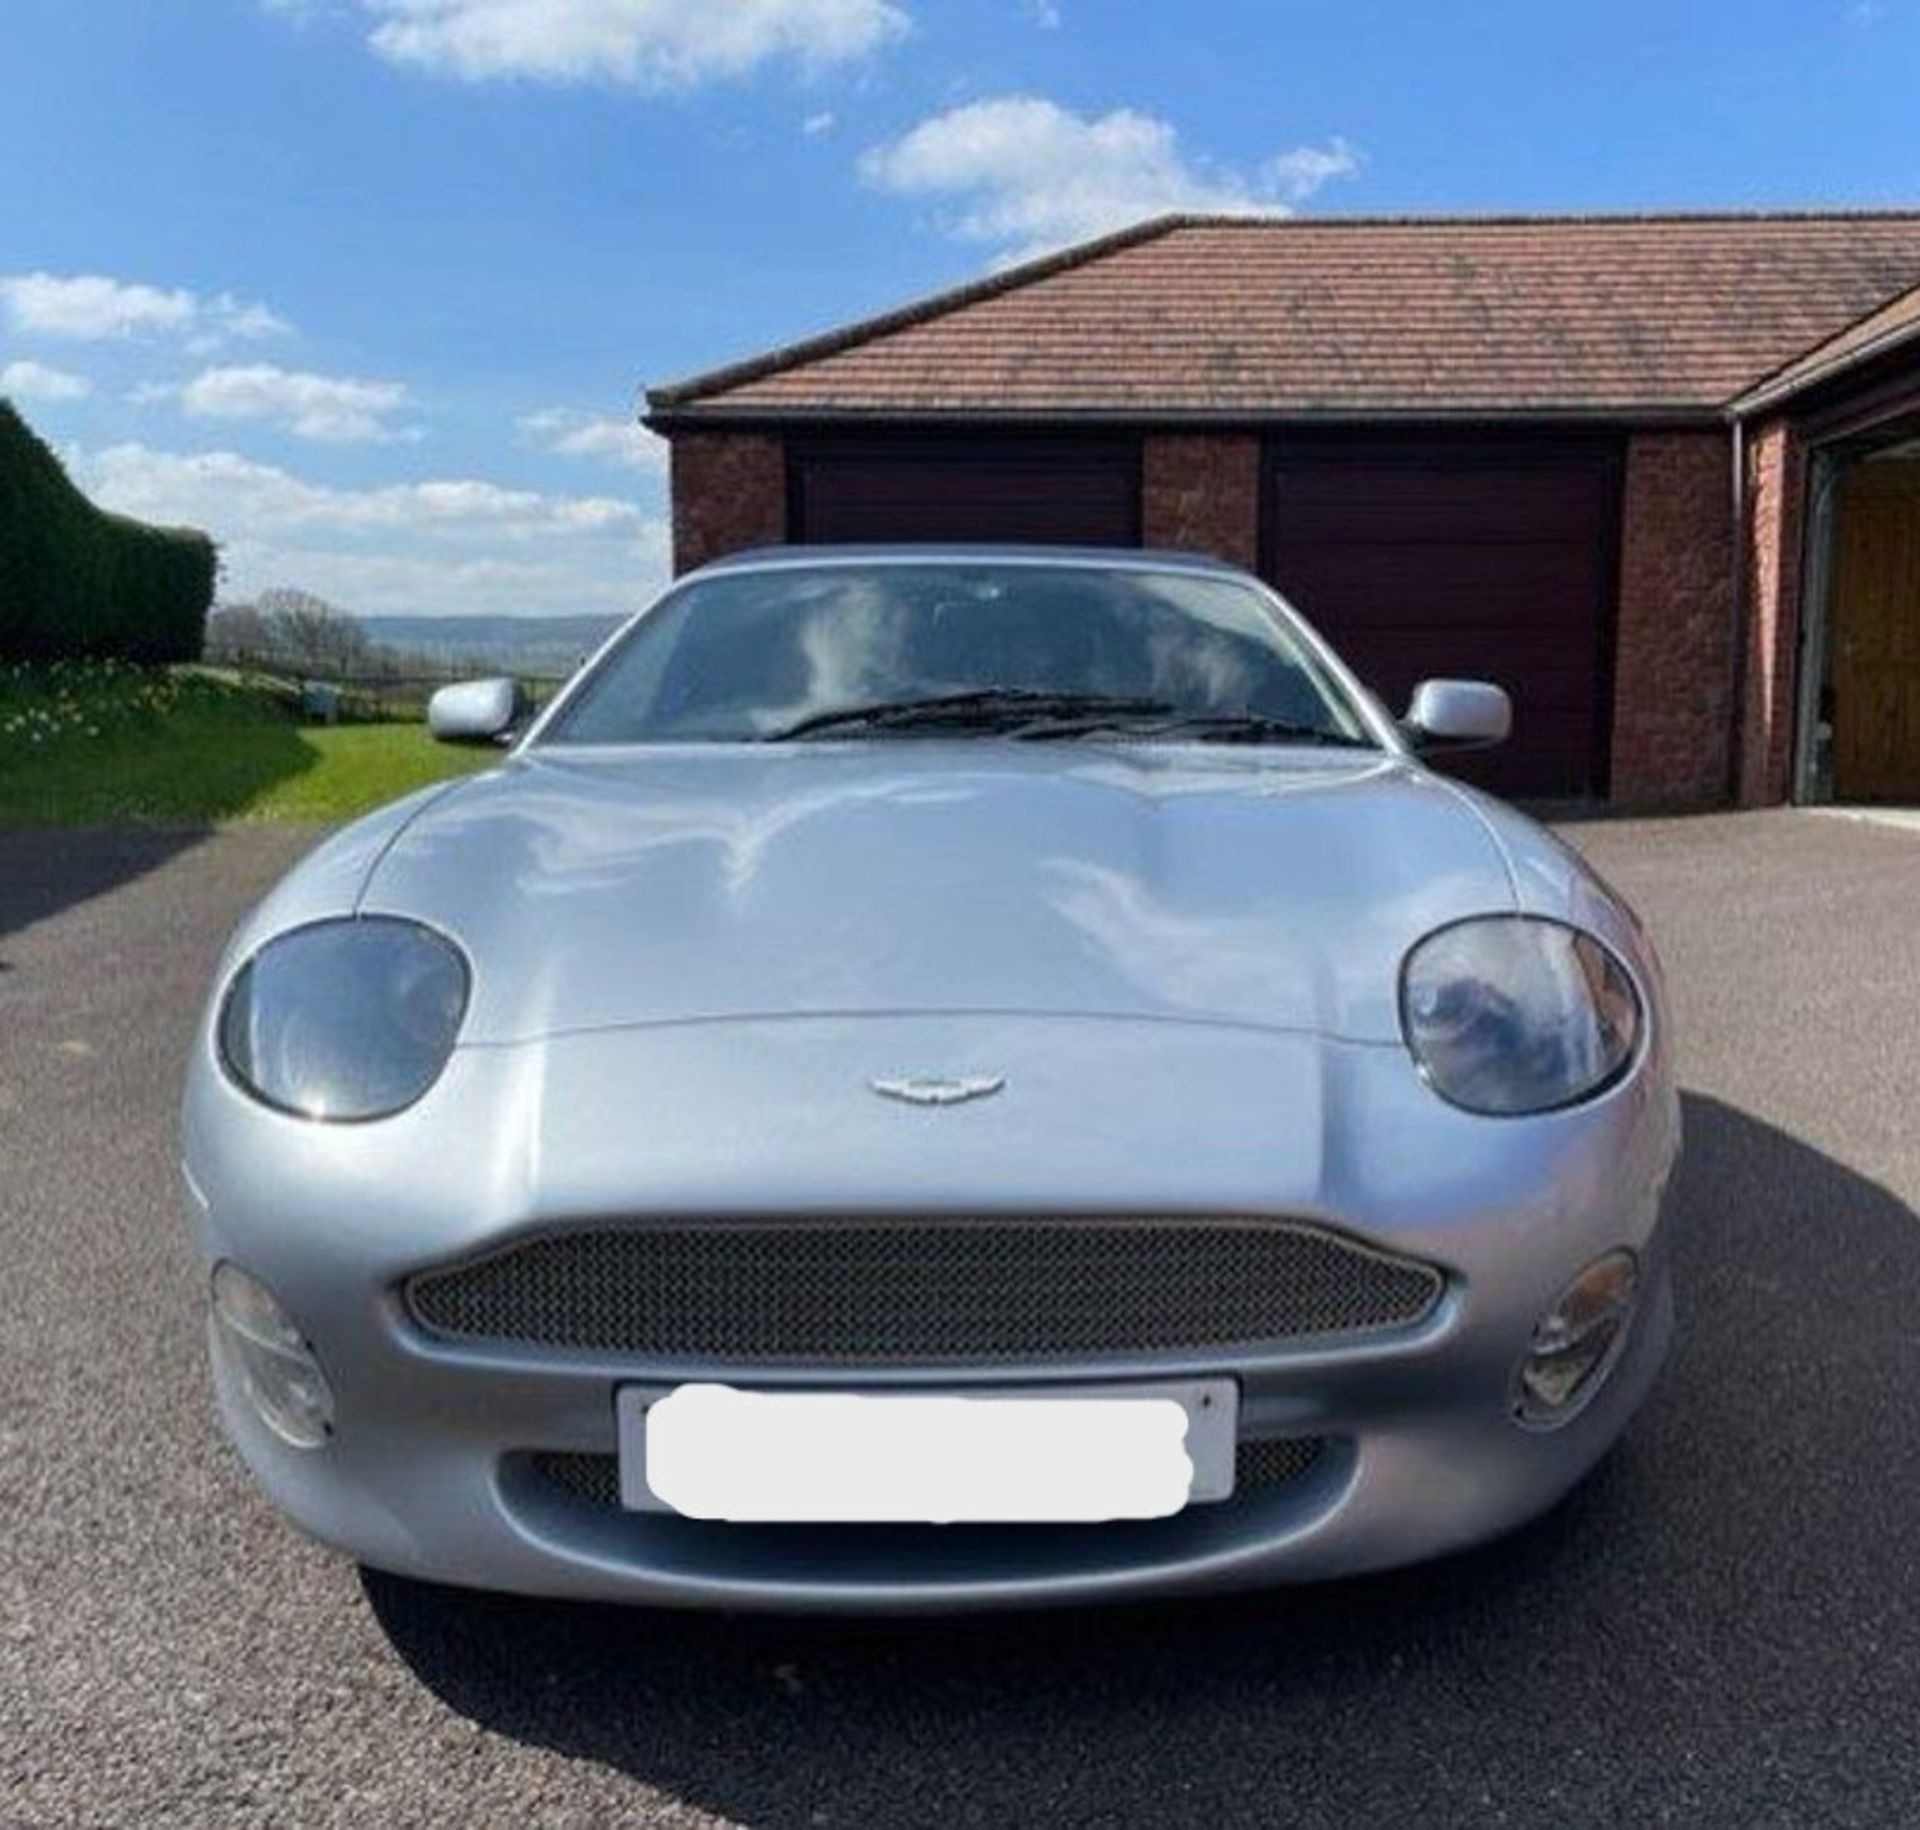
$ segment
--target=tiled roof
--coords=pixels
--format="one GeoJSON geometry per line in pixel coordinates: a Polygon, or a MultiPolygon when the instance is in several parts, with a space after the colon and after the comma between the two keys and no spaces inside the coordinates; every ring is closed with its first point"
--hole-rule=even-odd
{"type": "Polygon", "coordinates": [[[661,419],[744,416],[1423,416],[1680,413],[1712,411],[1920,281],[1920,212],[1897,213],[1549,218],[1313,219],[1168,218],[649,395],[661,419]]]}
{"type": "Polygon", "coordinates": [[[1733,405],[1742,412],[1795,395],[1890,350],[1920,339],[1920,286],[1916,286],[1843,329],[1760,382],[1733,405]]]}

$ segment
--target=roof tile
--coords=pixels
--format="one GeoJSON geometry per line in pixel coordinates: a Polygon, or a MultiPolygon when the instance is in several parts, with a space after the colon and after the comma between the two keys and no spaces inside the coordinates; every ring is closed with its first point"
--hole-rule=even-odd
{"type": "Polygon", "coordinates": [[[1797,394],[1888,351],[1920,339],[1920,286],[1914,287],[1867,314],[1763,379],[1734,405],[1743,410],[1797,394]]]}
{"type": "Polygon", "coordinates": [[[1150,413],[1267,416],[1428,412],[1540,413],[1715,409],[1920,282],[1920,213],[1874,214],[1388,220],[1172,218],[649,396],[662,416],[1150,413]]]}

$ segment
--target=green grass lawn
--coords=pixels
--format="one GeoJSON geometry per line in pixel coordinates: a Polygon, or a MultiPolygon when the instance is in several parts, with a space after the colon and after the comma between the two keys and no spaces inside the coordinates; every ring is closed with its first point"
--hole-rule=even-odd
{"type": "Polygon", "coordinates": [[[271,692],[190,669],[156,670],[106,663],[0,664],[0,821],[43,823],[163,823],[244,820],[341,821],[428,783],[483,767],[498,759],[497,750],[437,745],[421,724],[316,726],[303,723],[271,692]]]}

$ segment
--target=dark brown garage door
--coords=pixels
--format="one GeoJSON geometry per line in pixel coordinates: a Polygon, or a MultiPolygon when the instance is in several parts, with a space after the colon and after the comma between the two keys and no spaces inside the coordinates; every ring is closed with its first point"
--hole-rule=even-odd
{"type": "Polygon", "coordinates": [[[1092,544],[1138,544],[1140,522],[1138,441],[1129,439],[970,438],[815,440],[789,447],[789,538],[807,542],[962,540],[1092,544]]]}
{"type": "Polygon", "coordinates": [[[1396,714],[1419,679],[1440,676],[1490,679],[1508,688],[1515,702],[1515,735],[1503,748],[1450,765],[1456,772],[1505,794],[1570,797],[1604,793],[1618,465],[1613,447],[1511,442],[1444,446],[1373,443],[1275,446],[1268,456],[1264,532],[1266,574],[1321,631],[1396,714]]]}

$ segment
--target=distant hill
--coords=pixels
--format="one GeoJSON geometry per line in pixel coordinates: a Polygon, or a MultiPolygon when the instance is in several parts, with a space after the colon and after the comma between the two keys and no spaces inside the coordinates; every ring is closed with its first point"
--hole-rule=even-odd
{"type": "Polygon", "coordinates": [[[535,617],[469,615],[465,616],[363,616],[356,618],[372,642],[448,661],[492,664],[515,671],[566,673],[595,648],[625,619],[614,615],[535,617]]]}

